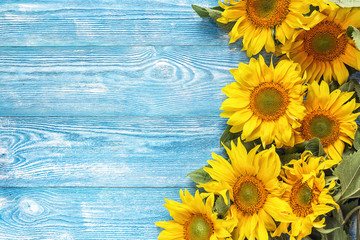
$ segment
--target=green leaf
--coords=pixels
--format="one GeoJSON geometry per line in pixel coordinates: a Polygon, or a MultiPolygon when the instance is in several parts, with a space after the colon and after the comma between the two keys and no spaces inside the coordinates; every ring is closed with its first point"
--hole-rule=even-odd
{"type": "MultiPolygon", "coordinates": [[[[355,102],[360,102],[360,84],[358,80],[356,79],[351,79],[340,87],[338,88],[343,92],[355,92],[355,93],[350,99],[350,100],[354,99],[357,101],[355,102]]],[[[358,109],[353,112],[356,113],[360,111],[360,109],[358,109]]]]}
{"type": "Polygon", "coordinates": [[[313,12],[314,11],[319,11],[319,6],[316,6],[310,5],[310,11],[304,15],[306,16],[310,16],[313,12]]]}
{"type": "Polygon", "coordinates": [[[220,139],[220,145],[224,144],[226,147],[231,149],[231,141],[233,141],[237,146],[237,142],[239,138],[248,152],[253,148],[262,143],[258,140],[256,140],[249,142],[245,142],[240,139],[241,133],[242,132],[235,133],[231,133],[230,130],[232,126],[228,125],[222,135],[220,139]]]}
{"type": "Polygon", "coordinates": [[[316,156],[325,156],[326,154],[320,141],[318,138],[313,138],[313,139],[297,144],[293,147],[285,151],[285,155],[297,153],[302,153],[305,151],[310,151],[316,156]]]}
{"type": "MultiPolygon", "coordinates": [[[[214,207],[214,211],[222,216],[224,216],[226,214],[230,207],[230,200],[227,205],[227,203],[225,203],[224,199],[220,194],[215,201],[214,207]]],[[[228,192],[227,195],[228,199],[230,199],[230,196],[228,192]]]]}
{"type": "Polygon", "coordinates": [[[229,32],[233,27],[235,25],[236,21],[225,24],[218,22],[217,19],[221,17],[223,10],[220,6],[218,6],[211,8],[204,8],[196,5],[192,5],[192,7],[198,15],[202,18],[212,18],[218,26],[219,27],[229,32]]]}
{"type": "Polygon", "coordinates": [[[326,154],[320,141],[317,137],[313,139],[297,144],[293,147],[289,149],[286,149],[282,154],[279,150],[278,154],[282,163],[282,164],[286,164],[290,162],[291,160],[295,160],[300,159],[303,152],[306,151],[311,151],[314,156],[325,156],[326,154]]]}
{"type": "Polygon", "coordinates": [[[338,229],[340,229],[340,226],[339,226],[337,227],[336,227],[328,229],[320,228],[316,228],[317,231],[323,234],[328,234],[338,229]]]}
{"type": "Polygon", "coordinates": [[[187,176],[188,177],[193,180],[193,181],[197,183],[201,183],[204,184],[213,180],[209,174],[202,168],[200,168],[196,170],[189,173],[187,176]]]}
{"type": "Polygon", "coordinates": [[[350,92],[354,91],[356,93],[355,96],[356,97],[360,97],[360,84],[358,80],[356,79],[351,79],[340,87],[338,88],[343,92],[350,92]]]}
{"type": "Polygon", "coordinates": [[[310,151],[312,152],[314,156],[325,156],[326,154],[322,145],[319,138],[314,138],[310,140],[309,140],[305,146],[305,151],[310,151]]]}
{"type": "Polygon", "coordinates": [[[337,81],[331,81],[329,85],[330,92],[332,92],[337,89],[338,89],[340,85],[339,84],[337,81]]]}
{"type": "MultiPolygon", "coordinates": [[[[360,49],[360,33],[359,29],[358,29],[353,26],[350,26],[348,27],[346,32],[349,37],[355,41],[355,44],[358,49],[360,49]]],[[[359,0],[359,2],[360,4],[360,0],[359,0]]]]}
{"type": "MultiPolygon", "coordinates": [[[[328,233],[321,233],[323,237],[323,239],[332,240],[350,240],[350,236],[344,231],[341,221],[339,218],[339,215],[336,209],[331,212],[333,214],[331,215],[327,215],[325,220],[326,229],[323,229],[324,232],[327,232],[327,230],[332,230],[328,233]]],[[[315,229],[320,232],[321,231],[323,231],[319,229],[315,229]]]]}
{"type": "Polygon", "coordinates": [[[360,128],[358,127],[357,131],[354,138],[354,147],[358,152],[360,149],[360,128]]]}
{"type": "Polygon", "coordinates": [[[231,141],[235,140],[241,136],[241,132],[237,133],[231,133],[230,130],[232,126],[228,125],[227,126],[222,135],[220,138],[220,145],[221,147],[223,143],[226,147],[230,148],[231,147],[230,142],[231,144],[231,141]]]}
{"type": "Polygon", "coordinates": [[[289,154],[279,155],[281,161],[284,165],[288,163],[292,160],[297,160],[301,158],[302,153],[291,153],[293,154],[289,154]]]}
{"type": "Polygon", "coordinates": [[[359,206],[359,199],[354,199],[356,200],[351,200],[346,202],[346,203],[340,205],[341,210],[344,216],[348,215],[351,211],[353,209],[358,206],[359,206]]]}
{"type": "Polygon", "coordinates": [[[340,6],[341,7],[360,7],[360,0],[329,0],[329,1],[334,3],[340,6]]]}
{"type": "MultiPolygon", "coordinates": [[[[284,234],[280,235],[282,236],[275,237],[271,237],[270,233],[269,235],[269,240],[286,240],[289,238],[284,234]]],[[[306,238],[302,240],[308,240],[306,238]]]]}
{"type": "Polygon", "coordinates": [[[210,17],[209,13],[206,8],[201,7],[196,5],[192,5],[193,10],[202,18],[206,18],[210,17]]]}
{"type": "Polygon", "coordinates": [[[343,156],[343,161],[338,165],[334,171],[334,175],[338,177],[340,181],[341,189],[341,194],[339,200],[345,200],[353,198],[360,198],[360,150],[350,155],[343,156]]]}

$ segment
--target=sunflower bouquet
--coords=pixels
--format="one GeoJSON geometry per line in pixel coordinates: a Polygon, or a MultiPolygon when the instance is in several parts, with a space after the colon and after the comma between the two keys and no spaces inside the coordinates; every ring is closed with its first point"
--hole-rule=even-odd
{"type": "Polygon", "coordinates": [[[360,130],[359,126],[360,104],[360,83],[350,77],[360,70],[360,2],[352,1],[347,2],[319,0],[229,0],[214,8],[193,7],[200,17],[210,17],[222,28],[230,33],[230,44],[241,40],[242,48],[250,59],[249,64],[239,63],[238,69],[230,69],[235,81],[221,89],[227,97],[222,104],[220,116],[227,119],[227,126],[220,139],[221,147],[225,149],[223,156],[213,153],[207,165],[188,174],[199,189],[193,197],[187,190],[179,192],[182,203],[166,199],[165,206],[174,220],[155,223],[163,229],[158,238],[162,240],[256,240],[281,239],[300,240],[350,240],[350,228],[358,229],[353,239],[359,239],[360,181],[360,130]],[[267,64],[261,54],[256,58],[251,58],[264,50],[276,55],[267,64]]]}

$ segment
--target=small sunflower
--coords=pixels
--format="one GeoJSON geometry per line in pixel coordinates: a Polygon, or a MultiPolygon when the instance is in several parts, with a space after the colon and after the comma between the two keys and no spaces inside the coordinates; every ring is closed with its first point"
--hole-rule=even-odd
{"type": "Polygon", "coordinates": [[[260,55],[258,60],[250,59],[249,66],[243,63],[239,63],[239,69],[234,69],[230,70],[236,81],[225,87],[222,90],[229,98],[224,101],[220,109],[225,111],[219,116],[229,118],[227,124],[232,125],[231,132],[242,132],[241,138],[247,141],[251,141],[260,137],[264,146],[270,144],[275,140],[277,147],[288,146],[293,146],[295,141],[294,129],[300,127],[299,121],[305,116],[305,108],[303,105],[303,99],[306,88],[303,84],[304,80],[300,75],[300,70],[299,65],[287,60],[279,61],[275,69],[272,63],[267,67],[262,56],[260,55]]]}
{"type": "Polygon", "coordinates": [[[338,89],[330,93],[328,84],[323,81],[319,85],[316,81],[308,86],[308,91],[306,99],[304,102],[306,109],[306,115],[301,122],[301,126],[296,133],[296,142],[298,143],[309,140],[316,137],[320,139],[325,151],[329,156],[332,159],[340,162],[342,158],[341,156],[344,150],[346,143],[352,146],[354,137],[357,130],[356,118],[360,115],[360,113],[352,113],[360,106],[355,99],[349,100],[355,92],[342,92],[338,89]]]}
{"type": "Polygon", "coordinates": [[[197,190],[194,197],[185,189],[185,195],[181,189],[180,191],[180,196],[182,203],[166,199],[167,204],[163,205],[169,210],[170,216],[172,216],[174,220],[157,222],[157,226],[165,229],[160,234],[158,238],[160,240],[222,240],[231,236],[231,232],[236,224],[236,220],[227,219],[225,220],[217,218],[217,214],[212,211],[214,204],[214,195],[209,195],[205,202],[197,190]]]}
{"type": "Polygon", "coordinates": [[[303,72],[307,72],[307,80],[310,82],[320,80],[322,76],[324,80],[329,83],[333,78],[341,85],[347,81],[349,74],[345,64],[354,68],[360,71],[360,51],[356,48],[354,40],[347,37],[346,30],[349,25],[360,28],[360,8],[338,8],[335,4],[329,3],[331,5],[326,5],[321,12],[313,11],[314,19],[318,19],[311,22],[310,29],[306,30],[303,29],[298,31],[294,40],[288,41],[280,48],[280,52],[287,55],[288,58],[300,64],[303,72]],[[319,21],[323,18],[319,16],[325,16],[325,20],[319,21]]]}
{"type": "Polygon", "coordinates": [[[288,164],[284,166],[284,171],[281,175],[282,179],[287,183],[287,190],[283,196],[284,199],[290,204],[295,220],[291,223],[281,223],[273,235],[279,236],[281,233],[286,232],[291,236],[291,239],[302,239],[311,233],[312,227],[320,228],[324,227],[325,218],[319,219],[319,216],[323,215],[334,209],[334,206],[339,207],[328,193],[335,185],[335,181],[331,182],[328,188],[325,188],[325,174],[322,170],[329,168],[335,164],[335,161],[327,160],[322,157],[315,157],[309,152],[304,152],[299,160],[293,160],[288,164]],[[289,226],[292,226],[288,232],[289,226]]]}
{"type": "Polygon", "coordinates": [[[284,191],[278,178],[281,168],[280,157],[276,154],[274,146],[257,154],[260,145],[247,152],[239,138],[237,146],[231,141],[231,149],[225,147],[227,153],[230,159],[231,163],[220,156],[213,153],[213,161],[208,161],[211,167],[205,167],[204,170],[211,176],[214,181],[198,185],[210,193],[219,194],[228,202],[227,194],[228,192],[232,203],[230,209],[230,214],[238,219],[236,233],[237,239],[243,240],[245,237],[248,239],[268,240],[268,231],[274,231],[276,228],[275,221],[283,221],[287,222],[291,221],[290,213],[291,211],[290,207],[285,201],[280,198],[284,191]]]}
{"type": "Polygon", "coordinates": [[[242,0],[238,1],[230,0],[230,5],[225,5],[220,2],[220,6],[224,9],[222,17],[217,20],[222,23],[237,21],[229,34],[231,36],[230,43],[233,43],[243,36],[243,50],[247,50],[248,58],[260,52],[265,45],[266,52],[275,52],[275,42],[272,35],[273,29],[275,29],[275,38],[282,43],[291,38],[298,28],[303,28],[306,22],[306,18],[302,15],[309,12],[309,5],[311,4],[315,6],[319,4],[317,0],[309,0],[305,2],[302,0],[242,0]]]}

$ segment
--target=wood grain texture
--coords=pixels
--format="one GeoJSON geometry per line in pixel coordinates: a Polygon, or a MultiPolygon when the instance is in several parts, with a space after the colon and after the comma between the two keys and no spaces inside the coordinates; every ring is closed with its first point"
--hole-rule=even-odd
{"type": "MultiPolygon", "coordinates": [[[[160,188],[156,189],[138,188],[133,189],[99,188],[3,188],[0,191],[0,239],[5,240],[73,240],[82,240],[131,239],[145,240],[156,239],[161,229],[155,226],[154,222],[170,220],[168,212],[163,205],[165,203],[164,198],[180,201],[178,188],[160,188]]],[[[190,193],[194,193],[195,189],[190,189],[190,193]]]]}
{"type": "Polygon", "coordinates": [[[175,1],[163,0],[135,0],[131,1],[115,0],[93,0],[84,2],[83,0],[54,0],[42,1],[22,0],[18,1],[4,0],[0,2],[0,46],[80,46],[95,45],[99,46],[168,45],[227,45],[229,40],[227,33],[217,27],[213,21],[208,19],[203,20],[191,9],[191,4],[196,4],[207,7],[218,6],[218,0],[202,0],[198,1],[188,0],[175,1]]]}
{"type": "Polygon", "coordinates": [[[54,48],[48,47],[0,48],[0,116],[160,116],[178,115],[187,116],[219,116],[219,108],[225,96],[220,89],[234,80],[228,69],[237,67],[239,62],[248,62],[246,55],[237,48],[230,48],[226,46],[198,47],[175,47],[60,47],[54,48]]]}
{"type": "Polygon", "coordinates": [[[193,186],[192,180],[185,177],[188,173],[205,165],[207,160],[211,159],[211,152],[222,153],[219,144],[219,138],[225,126],[225,120],[218,117],[153,117],[149,118],[141,117],[123,117],[119,118],[111,117],[60,117],[35,118],[31,117],[16,117],[12,118],[0,118],[0,185],[4,187],[78,186],[95,187],[184,187],[193,186]]]}

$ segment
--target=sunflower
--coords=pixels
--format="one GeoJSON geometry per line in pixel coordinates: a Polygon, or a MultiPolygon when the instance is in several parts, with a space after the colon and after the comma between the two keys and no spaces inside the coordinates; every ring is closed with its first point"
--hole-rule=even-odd
{"type": "Polygon", "coordinates": [[[230,43],[233,43],[243,36],[243,50],[247,50],[247,56],[250,57],[260,52],[265,45],[266,52],[275,52],[275,42],[272,35],[273,30],[275,29],[275,38],[284,44],[286,40],[291,39],[297,28],[303,28],[307,21],[303,14],[308,13],[310,4],[315,6],[319,4],[317,0],[308,0],[305,4],[303,0],[242,0],[238,1],[230,0],[230,5],[226,5],[219,2],[220,5],[224,10],[221,17],[217,21],[227,24],[228,22],[237,21],[229,34],[231,36],[230,43]]]}
{"type": "Polygon", "coordinates": [[[269,67],[266,65],[261,54],[257,60],[251,58],[249,65],[243,63],[239,63],[239,69],[234,69],[230,70],[236,81],[225,87],[222,90],[229,98],[224,101],[220,109],[225,111],[219,116],[229,118],[227,123],[233,127],[229,130],[234,133],[242,131],[241,138],[247,141],[251,141],[260,137],[264,146],[275,141],[277,147],[288,146],[293,146],[295,141],[294,133],[294,129],[300,127],[298,120],[302,120],[305,115],[305,108],[303,105],[303,99],[306,88],[303,84],[304,80],[300,75],[299,65],[287,60],[279,61],[274,69],[272,62],[269,67]]]}
{"type": "Polygon", "coordinates": [[[319,84],[316,82],[309,84],[307,97],[304,103],[306,110],[306,115],[301,122],[301,127],[296,132],[296,141],[297,143],[309,140],[316,137],[320,139],[325,151],[332,160],[341,161],[341,156],[344,150],[346,143],[352,146],[354,137],[357,130],[356,118],[360,115],[360,113],[352,113],[360,106],[355,99],[350,100],[354,92],[342,92],[338,89],[330,93],[328,84],[323,81],[319,84]]]}
{"type": "Polygon", "coordinates": [[[320,228],[324,227],[325,217],[320,220],[319,216],[323,215],[334,209],[334,206],[339,207],[328,193],[335,185],[335,181],[331,182],[328,188],[325,188],[325,175],[323,170],[329,168],[335,164],[335,161],[327,160],[323,157],[315,157],[309,152],[304,152],[299,160],[293,160],[288,164],[284,166],[284,170],[281,175],[282,179],[287,183],[287,190],[283,196],[284,199],[290,204],[295,220],[291,223],[282,222],[273,235],[278,236],[287,231],[291,238],[300,240],[310,234],[313,227],[320,228]],[[292,226],[288,232],[288,226],[292,226]]]}
{"type": "MultiPolygon", "coordinates": [[[[314,11],[314,16],[325,16],[322,21],[312,21],[309,31],[302,29],[297,32],[294,40],[286,42],[280,49],[280,53],[286,54],[288,58],[300,64],[303,72],[307,72],[307,80],[310,82],[320,80],[321,76],[327,83],[334,79],[341,85],[347,81],[349,74],[345,64],[354,68],[360,71],[360,51],[356,48],[354,40],[347,37],[346,30],[349,25],[360,28],[360,8],[338,8],[335,4],[329,3],[331,5],[326,5],[321,12],[314,11]]],[[[320,20],[321,17],[316,18],[320,20]]]]}
{"type": "Polygon", "coordinates": [[[257,154],[260,145],[247,152],[239,138],[237,146],[231,141],[231,149],[225,147],[227,153],[230,159],[231,163],[226,160],[222,157],[213,153],[213,160],[208,161],[211,167],[204,167],[204,170],[212,177],[213,181],[197,186],[204,188],[207,192],[221,195],[228,203],[227,192],[232,202],[230,209],[230,214],[238,219],[236,234],[239,237],[234,240],[251,239],[268,240],[268,231],[274,231],[276,227],[274,220],[287,222],[291,221],[290,215],[291,211],[290,207],[284,200],[280,199],[283,193],[278,177],[280,173],[281,167],[279,156],[276,154],[274,146],[257,154]]]}
{"type": "Polygon", "coordinates": [[[160,234],[158,238],[160,240],[222,240],[228,237],[231,237],[231,232],[236,224],[236,220],[228,219],[225,220],[217,218],[217,214],[212,212],[214,204],[214,195],[210,195],[205,202],[197,190],[194,197],[185,189],[185,195],[181,189],[180,191],[180,196],[182,203],[166,199],[165,199],[167,203],[164,205],[169,211],[174,220],[157,222],[157,226],[165,229],[160,234]]]}

